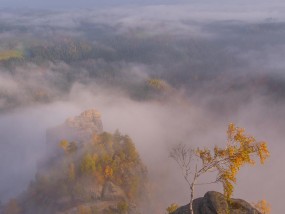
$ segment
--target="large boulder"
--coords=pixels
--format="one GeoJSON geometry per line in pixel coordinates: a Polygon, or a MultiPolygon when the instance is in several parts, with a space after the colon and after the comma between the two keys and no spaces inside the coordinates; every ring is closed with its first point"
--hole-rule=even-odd
{"type": "MultiPolygon", "coordinates": [[[[193,206],[194,214],[262,214],[258,211],[247,202],[241,199],[231,199],[227,201],[224,195],[220,193],[212,191],[205,193],[204,197],[198,198],[193,201],[193,206]]],[[[186,205],[179,208],[171,214],[190,214],[189,205],[189,204],[186,205]]]]}

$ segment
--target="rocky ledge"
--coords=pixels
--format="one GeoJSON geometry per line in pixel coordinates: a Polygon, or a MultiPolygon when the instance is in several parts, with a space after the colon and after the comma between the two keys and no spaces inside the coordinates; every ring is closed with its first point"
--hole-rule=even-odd
{"type": "MultiPolygon", "coordinates": [[[[258,211],[247,202],[243,200],[239,199],[231,199],[227,201],[223,194],[216,192],[212,191],[205,193],[204,197],[198,198],[193,201],[193,206],[194,214],[262,214],[258,211]]],[[[189,204],[186,205],[179,208],[171,214],[190,214],[189,205],[189,204]]]]}

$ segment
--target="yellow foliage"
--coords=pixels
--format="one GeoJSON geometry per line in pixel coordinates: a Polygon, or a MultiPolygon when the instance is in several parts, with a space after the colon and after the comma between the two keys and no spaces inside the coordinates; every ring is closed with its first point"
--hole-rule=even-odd
{"type": "Polygon", "coordinates": [[[267,142],[257,142],[255,138],[251,136],[246,135],[244,129],[237,127],[232,123],[228,125],[227,136],[227,144],[226,148],[220,148],[216,146],[212,154],[210,150],[206,148],[202,150],[197,149],[196,154],[201,158],[203,165],[202,170],[201,168],[200,173],[204,173],[212,168],[216,168],[219,174],[217,180],[217,181],[222,182],[224,189],[224,193],[228,199],[232,195],[234,188],[233,186],[236,182],[236,176],[241,167],[247,164],[253,165],[256,157],[260,159],[261,165],[270,155],[267,146],[267,142]]]}
{"type": "Polygon", "coordinates": [[[104,174],[106,178],[111,178],[113,175],[113,170],[110,166],[106,166],[105,171],[104,169],[104,174]]]}
{"type": "Polygon", "coordinates": [[[259,201],[254,205],[256,209],[262,213],[263,214],[270,214],[271,212],[271,206],[266,200],[263,200],[259,201]]]}
{"type": "Polygon", "coordinates": [[[80,169],[83,174],[87,173],[91,174],[95,172],[96,170],[96,162],[97,158],[94,154],[92,157],[92,155],[88,153],[86,154],[85,154],[80,164],[80,169]]]}
{"type": "Polygon", "coordinates": [[[61,140],[59,144],[60,148],[61,147],[66,153],[69,145],[69,142],[66,140],[61,140]]]}
{"type": "Polygon", "coordinates": [[[175,203],[173,203],[165,210],[169,213],[168,214],[174,213],[173,212],[178,209],[179,206],[175,203]]]}
{"type": "Polygon", "coordinates": [[[63,149],[66,154],[71,154],[77,151],[77,146],[76,142],[69,142],[66,140],[61,140],[59,143],[59,147],[63,149]]]}
{"type": "Polygon", "coordinates": [[[162,91],[169,90],[170,86],[163,80],[159,79],[150,79],[147,81],[147,85],[150,87],[159,91],[162,91]]]}
{"type": "Polygon", "coordinates": [[[14,58],[23,58],[23,53],[21,51],[15,50],[8,50],[6,51],[1,51],[0,54],[0,61],[4,60],[8,60],[14,58]]]}

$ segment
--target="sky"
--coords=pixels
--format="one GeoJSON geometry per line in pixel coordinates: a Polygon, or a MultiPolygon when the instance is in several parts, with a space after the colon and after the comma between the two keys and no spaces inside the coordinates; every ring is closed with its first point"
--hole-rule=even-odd
{"type": "MultiPolygon", "coordinates": [[[[80,8],[87,9],[85,8],[92,9],[101,8],[113,6],[139,5],[144,5],[167,4],[172,4],[173,2],[174,1],[168,0],[163,1],[159,0],[125,0],[121,1],[115,0],[95,0],[97,1],[89,0],[83,0],[79,1],[75,0],[48,0],[50,1],[42,0],[1,0],[1,7],[16,8],[23,8],[46,9],[76,9],[80,8]]],[[[187,3],[187,1],[185,0],[177,0],[176,3],[187,3]]]]}
{"type": "Polygon", "coordinates": [[[268,9],[266,10],[280,10],[280,7],[284,7],[284,1],[280,0],[273,0],[269,1],[265,0],[250,0],[252,1],[240,0],[236,1],[218,0],[213,1],[211,0],[204,0],[200,1],[194,0],[140,0],[120,0],[122,1],[114,0],[95,0],[83,0],[79,1],[75,0],[48,0],[50,1],[42,0],[1,0],[1,4],[0,8],[23,9],[23,8],[42,9],[54,9],[58,10],[69,9],[92,9],[113,7],[115,6],[117,7],[151,5],[167,5],[188,4],[196,6],[205,5],[203,6],[219,9],[226,7],[241,7],[245,9],[248,7],[252,7],[256,9],[263,7],[268,9]]]}

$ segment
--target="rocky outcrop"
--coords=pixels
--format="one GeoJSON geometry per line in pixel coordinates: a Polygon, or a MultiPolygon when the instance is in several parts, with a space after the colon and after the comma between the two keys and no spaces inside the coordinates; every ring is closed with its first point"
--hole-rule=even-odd
{"type": "Polygon", "coordinates": [[[47,145],[52,146],[56,145],[62,140],[74,141],[78,143],[85,142],[86,142],[91,138],[93,134],[98,134],[102,132],[103,132],[103,127],[100,114],[97,110],[93,109],[91,109],[83,112],[78,116],[68,118],[63,124],[52,128],[47,131],[47,145]]]}
{"type": "Polygon", "coordinates": [[[132,214],[139,214],[142,202],[147,201],[147,171],[141,160],[133,142],[127,135],[121,135],[118,131],[114,134],[103,132],[103,129],[100,115],[95,109],[85,111],[78,116],[67,119],[63,124],[53,128],[48,131],[48,137],[47,141],[49,144],[48,154],[38,166],[37,176],[26,191],[19,199],[19,203],[24,214],[35,214],[33,213],[48,214],[52,213],[63,214],[94,213],[102,214],[111,213],[117,214],[121,213],[132,214]]]}
{"type": "MultiPolygon", "coordinates": [[[[193,206],[194,214],[262,214],[258,211],[247,202],[243,200],[239,199],[230,199],[230,201],[227,201],[223,194],[216,192],[212,191],[205,193],[204,197],[195,199],[193,202],[193,206]]],[[[171,214],[190,214],[189,205],[189,204],[179,208],[171,214]]]]}

